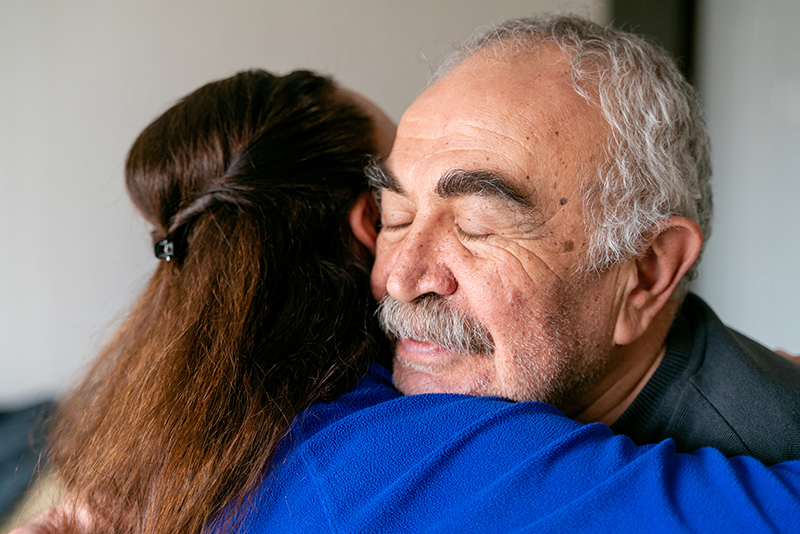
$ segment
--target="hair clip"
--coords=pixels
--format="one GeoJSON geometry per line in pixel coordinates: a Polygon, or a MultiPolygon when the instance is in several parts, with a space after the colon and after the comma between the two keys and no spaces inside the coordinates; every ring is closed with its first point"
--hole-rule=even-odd
{"type": "Polygon", "coordinates": [[[174,243],[167,239],[163,239],[155,244],[154,250],[156,258],[166,260],[168,263],[174,256],[174,243]]]}

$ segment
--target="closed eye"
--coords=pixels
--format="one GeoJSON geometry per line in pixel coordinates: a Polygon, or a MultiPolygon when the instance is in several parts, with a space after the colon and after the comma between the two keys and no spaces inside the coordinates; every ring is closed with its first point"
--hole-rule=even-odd
{"type": "Polygon", "coordinates": [[[460,238],[466,241],[480,241],[485,240],[491,235],[490,233],[480,234],[469,233],[463,230],[459,225],[455,225],[456,233],[460,238]]]}
{"type": "Polygon", "coordinates": [[[411,222],[402,223],[398,224],[386,224],[381,222],[381,227],[379,228],[383,231],[391,231],[400,230],[409,227],[411,224],[411,222]]]}

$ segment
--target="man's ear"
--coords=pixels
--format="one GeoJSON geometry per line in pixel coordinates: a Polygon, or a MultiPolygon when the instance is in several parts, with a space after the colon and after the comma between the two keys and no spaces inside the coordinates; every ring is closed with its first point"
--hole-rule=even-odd
{"type": "Polygon", "coordinates": [[[379,218],[379,211],[374,198],[370,192],[366,191],[360,194],[351,209],[349,216],[349,223],[352,231],[357,240],[365,246],[374,256],[378,231],[377,226],[379,218]]]}
{"type": "Polygon", "coordinates": [[[644,255],[632,260],[626,271],[628,280],[624,289],[623,302],[614,332],[614,342],[618,345],[627,345],[639,339],[650,327],[653,321],[665,306],[683,277],[696,260],[702,247],[703,239],[702,232],[697,223],[684,217],[674,216],[656,226],[653,231],[653,238],[647,251],[644,255]]]}

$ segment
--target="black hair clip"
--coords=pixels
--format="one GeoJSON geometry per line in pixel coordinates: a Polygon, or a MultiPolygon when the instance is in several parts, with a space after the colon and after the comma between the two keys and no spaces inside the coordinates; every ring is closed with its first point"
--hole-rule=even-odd
{"type": "Polygon", "coordinates": [[[168,263],[174,256],[174,243],[167,239],[163,239],[155,244],[154,250],[156,258],[166,260],[168,263]]]}

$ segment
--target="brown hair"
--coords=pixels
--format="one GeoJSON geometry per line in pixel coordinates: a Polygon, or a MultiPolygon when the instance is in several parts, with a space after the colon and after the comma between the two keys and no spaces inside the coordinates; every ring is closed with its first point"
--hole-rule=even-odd
{"type": "Polygon", "coordinates": [[[373,148],[372,124],[362,111],[339,97],[331,80],[303,71],[280,77],[253,70],[197,89],[149,125],[132,145],[126,167],[126,187],[136,207],[153,226],[154,243],[166,238],[175,242],[175,257],[169,262],[161,261],[141,297],[78,387],[61,404],[54,426],[51,455],[70,491],[99,517],[109,519],[103,531],[197,533],[228,503],[241,505],[269,468],[271,457],[295,416],[312,403],[328,400],[345,391],[364,371],[367,364],[383,350],[369,294],[369,269],[347,224],[347,215],[358,193],[367,189],[362,167],[373,148]]]}

